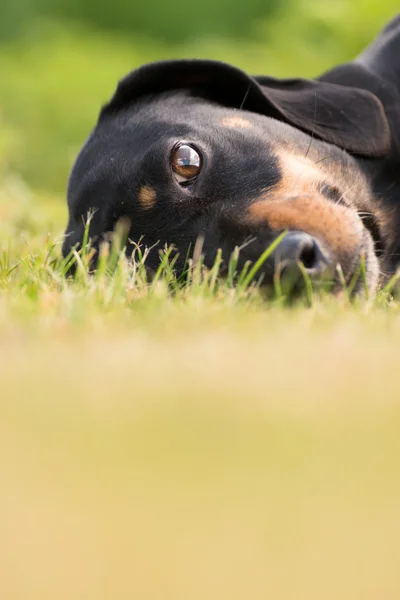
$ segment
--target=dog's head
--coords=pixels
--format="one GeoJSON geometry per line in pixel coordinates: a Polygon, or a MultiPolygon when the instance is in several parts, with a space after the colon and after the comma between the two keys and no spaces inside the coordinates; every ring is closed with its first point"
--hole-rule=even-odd
{"type": "Polygon", "coordinates": [[[226,265],[234,248],[239,247],[239,267],[247,261],[254,262],[283,230],[288,233],[261,271],[266,282],[271,281],[276,270],[301,263],[313,279],[329,276],[335,282],[339,263],[346,280],[351,280],[363,256],[369,286],[374,289],[378,280],[380,254],[383,250],[383,236],[380,215],[367,180],[354,156],[379,157],[387,154],[390,144],[388,124],[380,101],[371,92],[320,81],[280,80],[265,77],[251,78],[238,69],[213,61],[173,61],[147,65],[129,75],[120,83],[114,96],[101,112],[98,124],[79,155],[70,177],[68,197],[70,214],[63,254],[82,240],[87,214],[93,212],[89,235],[96,246],[122,217],[130,222],[129,239],[151,248],[147,263],[154,268],[158,259],[158,249],[171,244],[179,254],[178,268],[201,237],[205,264],[211,266],[220,248],[226,265]]]}

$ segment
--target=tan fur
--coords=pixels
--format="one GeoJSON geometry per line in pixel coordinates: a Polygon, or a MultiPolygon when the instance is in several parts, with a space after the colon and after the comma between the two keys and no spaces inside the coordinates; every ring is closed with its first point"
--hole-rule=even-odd
{"type": "Polygon", "coordinates": [[[261,200],[251,205],[249,212],[252,218],[259,223],[265,220],[272,230],[297,230],[304,231],[314,236],[324,243],[336,256],[337,261],[349,254],[355,253],[360,246],[362,233],[362,226],[356,212],[342,205],[334,204],[318,195],[312,195],[287,196],[280,199],[272,199],[261,200]]]}
{"type": "Polygon", "coordinates": [[[155,203],[157,198],[155,190],[149,186],[145,185],[141,187],[138,195],[138,199],[141,206],[144,210],[148,210],[152,209],[155,203]]]}
{"type": "Polygon", "coordinates": [[[282,178],[278,185],[268,192],[268,197],[271,198],[305,194],[309,195],[318,191],[318,186],[324,182],[334,185],[338,174],[334,172],[324,171],[314,162],[306,157],[294,154],[288,151],[281,149],[277,152],[282,173],[282,178]]]}
{"type": "Polygon", "coordinates": [[[282,177],[278,185],[264,191],[260,198],[249,207],[248,212],[251,222],[258,223],[265,222],[272,230],[300,230],[316,237],[335,261],[345,265],[353,262],[352,258],[358,253],[363,243],[363,225],[349,197],[348,206],[326,199],[319,190],[321,185],[325,183],[339,187],[342,192],[347,205],[346,191],[351,192],[351,196],[357,197],[365,195],[365,183],[363,178],[353,181],[350,185],[345,183],[349,171],[343,172],[338,164],[329,164],[322,166],[316,163],[315,156],[311,159],[302,155],[294,154],[288,148],[276,149],[282,173],[282,177]]]}
{"type": "Polygon", "coordinates": [[[248,128],[252,127],[252,124],[247,120],[242,117],[236,116],[238,117],[235,116],[231,117],[226,117],[221,121],[221,125],[225,127],[232,128],[248,128]]]}

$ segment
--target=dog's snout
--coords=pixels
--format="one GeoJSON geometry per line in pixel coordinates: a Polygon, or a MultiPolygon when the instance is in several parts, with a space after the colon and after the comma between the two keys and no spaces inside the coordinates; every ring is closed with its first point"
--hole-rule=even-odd
{"type": "Polygon", "coordinates": [[[293,231],[288,233],[276,249],[275,256],[275,264],[276,268],[282,268],[295,266],[300,262],[309,272],[322,271],[328,266],[327,256],[322,250],[320,243],[312,236],[304,232],[298,231],[293,231]]]}

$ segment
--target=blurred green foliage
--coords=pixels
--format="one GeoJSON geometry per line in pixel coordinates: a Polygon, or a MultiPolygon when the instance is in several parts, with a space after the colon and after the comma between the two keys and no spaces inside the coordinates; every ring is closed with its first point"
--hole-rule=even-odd
{"type": "MultiPolygon", "coordinates": [[[[191,9],[199,12],[196,28],[185,42],[164,41],[157,33],[157,24],[152,34],[144,26],[139,34],[125,35],[135,3],[119,0],[107,4],[107,11],[118,13],[118,19],[126,20],[125,33],[90,27],[87,20],[46,20],[38,17],[34,7],[45,6],[44,0],[6,0],[2,21],[3,30],[12,31],[15,24],[24,22],[24,27],[0,45],[0,178],[16,175],[34,189],[64,195],[69,170],[80,147],[96,120],[99,109],[112,93],[118,79],[142,63],[163,58],[190,57],[206,57],[227,61],[251,72],[281,76],[313,76],[337,63],[351,59],[376,36],[382,26],[399,11],[398,0],[381,0],[378,4],[367,0],[287,0],[267,17],[253,21],[260,3],[250,1],[246,6],[249,10],[248,17],[244,18],[244,3],[234,0],[229,5],[220,0],[189,6],[179,16],[173,11],[176,27],[189,28],[191,9]],[[237,25],[227,19],[233,12],[250,30],[247,38],[237,36],[237,25]],[[209,18],[223,28],[226,35],[210,35],[213,31],[206,22],[209,18]]],[[[156,23],[160,15],[154,2],[146,7],[148,18],[156,23]]],[[[69,6],[82,9],[82,16],[93,5],[86,0],[82,5],[70,0],[69,6]]],[[[99,13],[104,10],[104,0],[97,2],[99,13]]],[[[144,12],[144,3],[134,9],[144,12]]],[[[55,7],[61,7],[60,2],[54,2],[55,7]]]]}
{"type": "Polygon", "coordinates": [[[228,0],[203,0],[199,2],[152,0],[148,2],[141,0],[115,0],[111,2],[107,0],[31,0],[3,0],[6,19],[0,29],[0,33],[4,36],[23,27],[34,17],[47,17],[78,20],[105,30],[115,30],[127,32],[131,35],[139,33],[174,42],[185,40],[197,35],[219,35],[242,36],[249,33],[251,25],[258,19],[265,18],[278,8],[283,9],[291,0],[247,0],[243,2],[228,0]]]}

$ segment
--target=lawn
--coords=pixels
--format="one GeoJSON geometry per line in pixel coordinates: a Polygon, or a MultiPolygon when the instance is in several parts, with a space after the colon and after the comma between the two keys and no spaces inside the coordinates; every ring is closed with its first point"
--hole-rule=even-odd
{"type": "MultiPolygon", "coordinates": [[[[64,31],[56,39],[46,33],[27,51],[28,41],[0,51],[6,75],[0,85],[1,144],[0,159],[0,597],[9,600],[213,599],[338,600],[398,600],[400,596],[399,552],[400,520],[400,399],[399,384],[400,304],[388,294],[350,304],[345,294],[336,299],[312,298],[289,309],[279,298],[266,303],[256,289],[240,290],[202,278],[195,269],[187,286],[170,295],[163,277],[151,286],[121,259],[111,276],[106,272],[89,278],[81,268],[75,281],[66,281],[58,258],[67,214],[63,196],[67,172],[78,147],[94,121],[96,108],[108,95],[117,76],[142,59],[124,40],[110,50],[112,42],[64,31]]],[[[221,53],[258,71],[261,60],[254,58],[258,41],[245,50],[217,42],[221,53]]],[[[312,63],[333,61],[333,44],[328,40],[325,52],[312,63]]],[[[304,57],[313,55],[311,42],[299,52],[304,57]]],[[[155,57],[157,50],[148,45],[144,58],[155,57]]],[[[289,71],[294,66],[284,59],[278,70],[289,71]]],[[[374,19],[369,15],[364,30],[372,31],[374,19]]],[[[202,54],[211,53],[216,42],[210,41],[202,54]]]]}

